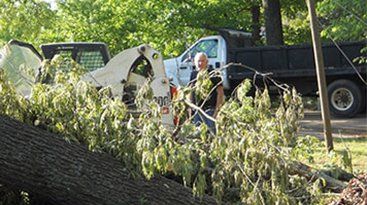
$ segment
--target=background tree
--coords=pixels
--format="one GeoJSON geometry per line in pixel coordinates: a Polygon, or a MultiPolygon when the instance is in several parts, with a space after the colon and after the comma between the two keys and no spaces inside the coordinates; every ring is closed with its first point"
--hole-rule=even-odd
{"type": "Polygon", "coordinates": [[[252,25],[252,29],[251,34],[252,32],[252,37],[254,44],[255,44],[260,41],[261,37],[260,34],[261,30],[260,19],[261,12],[260,14],[260,6],[255,4],[251,6],[251,11],[252,25]]]}
{"type": "Polygon", "coordinates": [[[278,0],[263,0],[263,4],[265,21],[266,41],[267,46],[268,45],[280,45],[284,44],[283,37],[283,35],[281,13],[280,9],[281,9],[280,1],[278,0]]]}
{"type": "Polygon", "coordinates": [[[298,0],[294,1],[286,0],[281,1],[282,6],[281,13],[282,17],[284,41],[285,45],[289,45],[307,43],[311,43],[311,35],[309,23],[308,16],[307,6],[304,0],[298,0]]]}
{"type": "Polygon", "coordinates": [[[172,0],[166,1],[154,1],[150,0],[146,1],[139,0],[119,2],[91,1],[92,0],[82,1],[58,1],[58,15],[60,18],[60,32],[56,32],[68,40],[81,41],[90,40],[107,42],[111,48],[113,54],[125,48],[136,46],[143,43],[149,43],[162,52],[165,56],[176,55],[186,47],[188,46],[187,42],[193,42],[201,36],[206,35],[213,34],[215,29],[225,27],[243,30],[250,30],[250,13],[241,11],[245,8],[249,6],[241,1],[197,1],[193,0],[183,1],[176,1],[172,0]]]}
{"type": "Polygon", "coordinates": [[[322,37],[327,38],[332,38],[339,41],[361,40],[365,40],[367,37],[367,5],[365,0],[357,0],[353,1],[343,0],[328,0],[324,1],[320,1],[317,5],[317,11],[323,30],[321,33],[322,37]]]}
{"type": "MultiPolygon", "coordinates": [[[[124,49],[144,43],[149,43],[167,57],[176,56],[200,37],[215,34],[219,28],[226,28],[247,31],[253,34],[255,44],[263,44],[259,31],[261,27],[275,26],[273,31],[267,27],[268,41],[274,35],[277,42],[267,44],[285,44],[289,45],[310,42],[310,36],[307,18],[307,8],[303,0],[293,1],[289,0],[271,1],[266,0],[262,1],[258,0],[247,1],[241,0],[208,1],[188,0],[183,1],[169,0],[147,0],[105,1],[99,0],[95,1],[89,0],[82,1],[70,0],[56,0],[57,6],[53,11],[48,3],[34,0],[5,0],[0,2],[0,43],[3,44],[13,38],[29,42],[37,46],[42,43],[66,41],[101,41],[108,44],[113,55],[124,49]],[[278,22],[265,24],[266,19],[278,22]]],[[[347,0],[328,0],[317,3],[317,8],[320,20],[325,29],[322,33],[324,41],[328,40],[327,35],[331,35],[337,40],[360,40],[366,37],[366,18],[367,9],[364,0],[358,0],[351,2],[347,0]]]]}
{"type": "Polygon", "coordinates": [[[46,3],[41,1],[29,0],[2,0],[0,3],[0,44],[3,44],[7,42],[11,39],[17,39],[30,42],[37,44],[49,41],[49,40],[54,38],[54,33],[52,30],[54,21],[56,17],[55,12],[50,9],[50,5],[46,3]]]}

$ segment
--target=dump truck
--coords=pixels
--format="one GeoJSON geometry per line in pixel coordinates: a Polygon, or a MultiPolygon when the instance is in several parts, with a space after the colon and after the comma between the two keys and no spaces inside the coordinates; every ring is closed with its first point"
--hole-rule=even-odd
{"type": "MultiPolygon", "coordinates": [[[[185,86],[189,82],[191,73],[195,67],[192,60],[197,52],[204,52],[208,55],[209,66],[215,69],[221,69],[225,91],[229,93],[235,89],[245,78],[254,79],[255,73],[267,73],[269,77],[275,80],[280,84],[284,83],[295,87],[299,93],[305,96],[318,96],[318,90],[315,65],[313,55],[312,45],[308,44],[285,46],[254,46],[251,40],[251,34],[244,32],[228,30],[223,30],[219,35],[209,36],[201,38],[193,44],[178,57],[167,59],[164,62],[168,77],[173,79],[173,83],[177,86],[185,86]],[[225,67],[233,62],[235,65],[225,67]]],[[[352,117],[366,109],[367,67],[367,63],[360,63],[353,60],[359,57],[366,57],[366,53],[361,53],[361,50],[367,46],[367,40],[352,42],[343,42],[336,45],[332,43],[326,43],[322,45],[324,59],[326,80],[331,114],[335,116],[346,117],[352,117]]],[[[277,88],[272,84],[267,84],[271,94],[279,94],[277,88]]],[[[261,75],[256,75],[257,83],[261,84],[263,80],[261,75]]]]}

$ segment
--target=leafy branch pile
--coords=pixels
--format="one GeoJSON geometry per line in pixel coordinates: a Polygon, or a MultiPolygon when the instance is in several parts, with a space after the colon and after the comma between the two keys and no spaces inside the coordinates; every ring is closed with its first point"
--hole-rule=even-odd
{"type": "MultiPolygon", "coordinates": [[[[135,100],[141,114],[135,118],[120,99],[111,99],[109,87],[98,91],[89,84],[79,81],[80,68],[74,64],[69,71],[61,71],[56,62],[45,62],[44,70],[48,72],[43,78],[51,79],[52,84],[35,83],[32,93],[27,99],[17,94],[12,84],[7,82],[5,73],[0,72],[0,114],[10,116],[26,123],[34,125],[62,135],[68,140],[87,144],[91,150],[99,152],[108,152],[119,159],[135,175],[143,174],[148,179],[156,175],[175,175],[183,184],[192,188],[195,195],[211,194],[215,196],[218,201],[234,203],[255,204],[276,204],[315,203],[319,201],[320,181],[310,181],[303,177],[291,174],[291,162],[307,155],[311,150],[313,140],[295,137],[299,128],[298,120],[303,117],[303,108],[302,101],[295,91],[285,90],[278,107],[272,107],[270,98],[266,89],[263,91],[257,90],[253,97],[247,95],[251,88],[250,80],[244,82],[237,88],[235,97],[227,100],[218,114],[216,126],[216,134],[209,132],[205,124],[197,128],[188,119],[173,129],[161,124],[160,107],[153,100],[148,82],[142,89],[135,100]]],[[[185,119],[187,114],[186,94],[195,88],[181,88],[173,101],[171,108],[179,118],[185,119]]]]}
{"type": "Polygon", "coordinates": [[[367,204],[367,173],[364,173],[349,181],[347,188],[344,189],[339,200],[333,202],[332,205],[342,205],[363,204],[367,204]]]}

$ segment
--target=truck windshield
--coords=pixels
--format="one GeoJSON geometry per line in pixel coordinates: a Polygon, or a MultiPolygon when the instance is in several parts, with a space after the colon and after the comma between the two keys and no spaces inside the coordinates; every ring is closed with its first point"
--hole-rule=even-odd
{"type": "Polygon", "coordinates": [[[218,40],[216,39],[212,39],[208,40],[203,40],[199,42],[193,47],[183,56],[182,61],[189,58],[192,59],[193,59],[196,54],[200,52],[203,52],[207,54],[208,58],[216,58],[218,53],[218,40]]]}

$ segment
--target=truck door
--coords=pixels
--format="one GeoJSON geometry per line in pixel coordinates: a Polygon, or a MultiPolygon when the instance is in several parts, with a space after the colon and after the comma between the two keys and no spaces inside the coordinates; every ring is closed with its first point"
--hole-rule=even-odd
{"type": "Polygon", "coordinates": [[[180,60],[179,65],[178,71],[177,75],[181,85],[187,85],[189,82],[191,73],[195,68],[194,62],[194,58],[197,53],[202,52],[206,53],[208,57],[208,66],[214,68],[219,68],[220,66],[220,57],[218,49],[218,39],[201,39],[190,48],[186,51],[184,53],[179,60],[180,60]]]}

